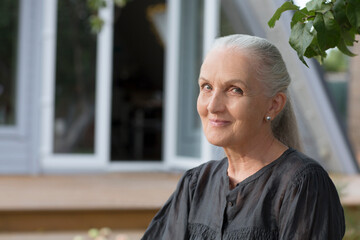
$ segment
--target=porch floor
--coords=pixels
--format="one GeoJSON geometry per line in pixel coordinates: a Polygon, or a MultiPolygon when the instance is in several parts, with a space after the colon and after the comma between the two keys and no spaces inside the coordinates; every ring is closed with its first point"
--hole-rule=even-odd
{"type": "Polygon", "coordinates": [[[86,230],[93,227],[110,227],[111,229],[130,230],[145,229],[154,215],[169,197],[174,190],[181,174],[171,173],[109,173],[105,174],[67,175],[14,176],[0,176],[0,190],[1,194],[0,207],[0,232],[30,232],[57,231],[69,231],[86,230]]]}
{"type": "Polygon", "coordinates": [[[59,175],[19,176],[0,176],[0,190],[1,194],[0,211],[18,210],[83,210],[96,209],[100,210],[117,209],[159,209],[174,190],[181,174],[165,173],[106,173],[108,174],[59,175]]]}

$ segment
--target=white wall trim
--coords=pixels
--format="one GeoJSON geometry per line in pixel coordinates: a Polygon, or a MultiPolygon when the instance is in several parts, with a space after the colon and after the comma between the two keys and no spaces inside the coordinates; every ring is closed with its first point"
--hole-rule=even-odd
{"type": "Polygon", "coordinates": [[[53,151],[53,121],[54,117],[55,71],[56,48],[57,16],[57,0],[43,0],[44,7],[43,10],[44,21],[43,19],[43,33],[42,37],[43,41],[42,72],[42,97],[41,101],[42,113],[42,128],[40,150],[40,159],[42,167],[45,167],[53,151]]]}
{"type": "Polygon", "coordinates": [[[181,0],[168,0],[168,10],[167,19],[168,23],[167,28],[168,40],[165,61],[165,92],[164,111],[163,148],[164,164],[167,166],[171,166],[176,158],[176,136],[177,132],[176,129],[178,115],[177,117],[178,95],[177,89],[179,78],[179,52],[180,28],[181,0]]]}
{"type": "Polygon", "coordinates": [[[168,166],[167,168],[161,161],[135,161],[137,162],[129,161],[123,161],[121,162],[113,162],[108,165],[107,170],[109,172],[134,172],[155,171],[164,171],[168,170],[168,166]]]}
{"type": "Polygon", "coordinates": [[[95,118],[95,152],[98,158],[97,160],[104,168],[110,160],[109,150],[111,145],[110,142],[111,117],[112,81],[112,70],[113,60],[112,56],[113,48],[113,15],[114,7],[113,0],[107,0],[107,7],[102,9],[99,13],[100,17],[104,20],[104,24],[98,38],[96,70],[96,93],[95,97],[96,101],[95,110],[96,113],[95,118]]]}
{"type": "MultiPolygon", "coordinates": [[[[204,0],[204,23],[203,46],[203,57],[204,59],[215,39],[219,35],[220,13],[221,8],[220,4],[220,0],[204,0]]],[[[206,162],[210,160],[214,157],[212,153],[214,146],[209,143],[206,138],[204,134],[201,134],[201,147],[202,145],[201,154],[201,162],[206,162]]]]}

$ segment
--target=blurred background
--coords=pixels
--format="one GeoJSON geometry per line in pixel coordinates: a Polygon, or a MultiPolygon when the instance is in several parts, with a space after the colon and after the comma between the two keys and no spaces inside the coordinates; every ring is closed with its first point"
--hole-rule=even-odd
{"type": "MultiPolygon", "coordinates": [[[[328,56],[322,65],[313,60],[307,60],[309,68],[304,66],[288,43],[291,14],[284,14],[273,30],[266,23],[283,1],[239,0],[108,0],[99,8],[92,7],[102,0],[1,0],[0,5],[0,190],[3,196],[0,202],[0,239],[91,239],[102,234],[109,239],[138,239],[156,212],[170,195],[183,171],[212,159],[220,159],[224,154],[221,149],[210,145],[204,139],[196,109],[196,100],[198,92],[197,79],[202,59],[215,37],[236,33],[250,34],[266,38],[275,44],[282,53],[293,82],[290,90],[296,113],[304,152],[320,162],[330,173],[338,188],[347,216],[347,239],[360,239],[360,188],[359,167],[360,157],[360,57],[348,58],[335,49],[328,52],[328,56]],[[112,235],[106,228],[99,233],[94,228],[111,227],[112,235]]],[[[360,45],[356,44],[351,50],[360,55],[360,45]]]]}

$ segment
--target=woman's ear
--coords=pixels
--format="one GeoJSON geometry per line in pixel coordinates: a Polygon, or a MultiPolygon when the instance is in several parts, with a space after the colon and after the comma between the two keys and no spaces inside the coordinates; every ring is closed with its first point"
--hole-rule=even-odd
{"type": "Polygon", "coordinates": [[[286,93],[280,92],[278,93],[270,99],[270,103],[268,111],[268,116],[270,116],[272,120],[273,119],[282,111],[286,103],[287,99],[286,93]]]}

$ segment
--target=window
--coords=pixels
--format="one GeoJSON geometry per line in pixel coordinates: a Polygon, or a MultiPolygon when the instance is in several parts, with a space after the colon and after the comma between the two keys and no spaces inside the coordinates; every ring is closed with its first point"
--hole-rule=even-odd
{"type": "Polygon", "coordinates": [[[0,2],[0,76],[0,125],[14,125],[16,121],[16,83],[17,61],[16,57],[17,53],[17,45],[18,19],[19,5],[17,0],[5,0],[0,2]]]}

